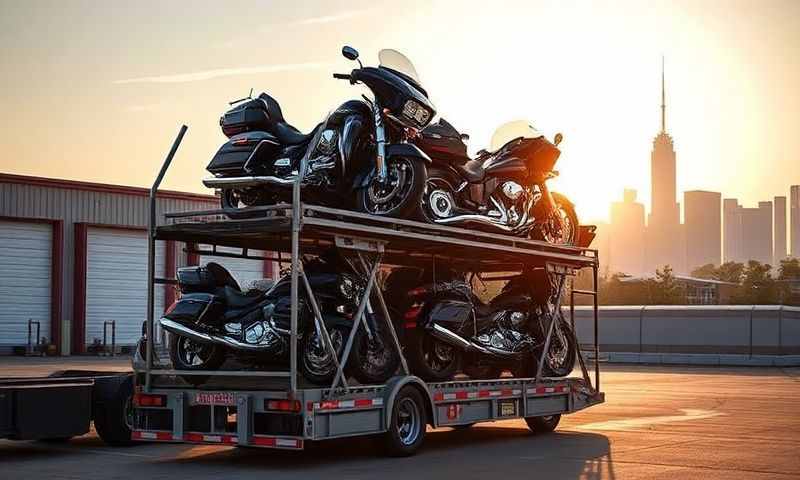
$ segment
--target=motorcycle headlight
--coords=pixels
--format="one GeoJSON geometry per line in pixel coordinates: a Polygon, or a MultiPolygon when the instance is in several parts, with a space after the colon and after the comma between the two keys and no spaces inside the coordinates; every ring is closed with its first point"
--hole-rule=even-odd
{"type": "Polygon", "coordinates": [[[402,113],[403,117],[412,122],[416,126],[421,128],[427,125],[431,118],[431,112],[414,100],[409,100],[404,104],[402,113]]]}

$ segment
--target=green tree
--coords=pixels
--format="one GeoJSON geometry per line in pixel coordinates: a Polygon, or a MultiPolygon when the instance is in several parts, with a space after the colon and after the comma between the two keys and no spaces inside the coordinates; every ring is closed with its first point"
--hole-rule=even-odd
{"type": "Polygon", "coordinates": [[[716,270],[715,276],[711,278],[716,280],[734,283],[738,284],[741,283],[744,273],[745,267],[742,263],[728,261],[722,264],[716,270]]]}
{"type": "Polygon", "coordinates": [[[691,276],[696,278],[709,279],[717,279],[718,271],[714,264],[710,263],[696,268],[691,271],[691,276]]]}
{"type": "Polygon", "coordinates": [[[749,260],[744,270],[741,283],[733,297],[733,302],[741,304],[775,304],[779,302],[779,293],[777,284],[770,274],[772,267],[768,264],[763,264],[754,260],[749,260]]]}
{"type": "Polygon", "coordinates": [[[649,295],[649,304],[664,305],[672,305],[685,304],[685,290],[683,286],[679,284],[674,274],[671,266],[666,265],[661,269],[657,269],[655,278],[647,279],[649,295]]]}
{"type": "Polygon", "coordinates": [[[779,270],[779,279],[778,293],[781,303],[787,305],[800,306],[800,294],[796,293],[797,289],[793,290],[792,286],[800,283],[800,259],[794,258],[781,260],[779,270]]]}

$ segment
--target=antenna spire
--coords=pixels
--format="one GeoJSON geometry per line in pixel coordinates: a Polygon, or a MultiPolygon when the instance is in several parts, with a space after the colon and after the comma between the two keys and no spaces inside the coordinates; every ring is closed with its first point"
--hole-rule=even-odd
{"type": "Polygon", "coordinates": [[[664,63],[664,57],[662,54],[662,90],[661,95],[662,93],[661,104],[661,133],[666,133],[665,122],[665,86],[664,63]]]}

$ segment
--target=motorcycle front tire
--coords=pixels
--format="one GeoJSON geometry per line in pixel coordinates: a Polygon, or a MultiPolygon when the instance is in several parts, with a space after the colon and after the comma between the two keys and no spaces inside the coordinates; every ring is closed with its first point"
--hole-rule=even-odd
{"type": "Polygon", "coordinates": [[[462,356],[462,352],[454,347],[451,346],[453,356],[451,361],[437,368],[433,368],[430,363],[428,356],[435,354],[436,342],[441,342],[424,331],[417,331],[408,336],[405,341],[405,350],[411,373],[429,382],[439,382],[448,381],[452,379],[458,371],[461,364],[462,356]]]}
{"type": "Polygon", "coordinates": [[[396,159],[389,159],[389,161],[395,161],[402,162],[410,168],[412,177],[409,185],[404,186],[406,190],[402,195],[400,202],[383,211],[375,206],[370,198],[369,191],[372,187],[372,184],[357,190],[357,206],[359,211],[374,215],[397,218],[412,219],[416,216],[421,204],[423,192],[427,179],[427,167],[423,160],[416,158],[409,158],[404,157],[396,159]]]}
{"type": "MultiPolygon", "coordinates": [[[[196,343],[189,339],[175,334],[169,334],[169,356],[174,369],[191,371],[206,370],[212,371],[217,369],[225,362],[225,352],[222,346],[215,345],[203,345],[199,346],[203,354],[200,358],[200,364],[190,363],[186,355],[187,342],[196,343]]],[[[184,381],[195,386],[203,383],[210,377],[206,375],[179,375],[184,381]]]]}

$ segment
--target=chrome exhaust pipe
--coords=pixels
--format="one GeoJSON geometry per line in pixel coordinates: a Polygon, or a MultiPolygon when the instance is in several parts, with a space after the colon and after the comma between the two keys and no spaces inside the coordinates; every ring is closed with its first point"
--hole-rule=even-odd
{"type": "Polygon", "coordinates": [[[243,342],[227,336],[214,335],[196,331],[180,323],[164,318],[160,319],[160,325],[169,332],[176,335],[186,337],[198,343],[216,344],[236,350],[241,350],[262,352],[275,349],[278,343],[277,341],[263,344],[252,344],[243,342]]]}
{"type": "Polygon", "coordinates": [[[203,184],[209,188],[244,188],[265,185],[292,186],[295,182],[298,176],[293,176],[285,178],[270,176],[244,176],[242,177],[208,177],[203,180],[203,184]]]}
{"type": "Polygon", "coordinates": [[[456,216],[433,220],[438,224],[444,224],[449,225],[453,224],[470,223],[472,222],[487,225],[495,228],[503,232],[513,232],[515,229],[503,223],[500,223],[490,217],[477,214],[465,214],[456,216]]]}
{"type": "Polygon", "coordinates": [[[436,338],[448,344],[466,351],[470,351],[493,356],[506,358],[520,355],[519,353],[503,350],[492,347],[483,346],[464,338],[450,330],[437,324],[433,324],[431,334],[436,338]]]}

